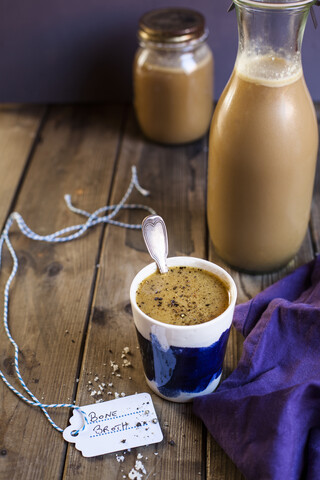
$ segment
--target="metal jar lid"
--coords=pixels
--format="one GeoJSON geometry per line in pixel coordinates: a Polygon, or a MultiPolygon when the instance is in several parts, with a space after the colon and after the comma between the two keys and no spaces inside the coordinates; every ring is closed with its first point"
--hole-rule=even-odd
{"type": "Polygon", "coordinates": [[[138,36],[141,41],[150,41],[158,43],[180,43],[195,40],[207,35],[205,27],[205,17],[200,13],[191,9],[179,8],[166,8],[149,11],[140,18],[138,36]]]}

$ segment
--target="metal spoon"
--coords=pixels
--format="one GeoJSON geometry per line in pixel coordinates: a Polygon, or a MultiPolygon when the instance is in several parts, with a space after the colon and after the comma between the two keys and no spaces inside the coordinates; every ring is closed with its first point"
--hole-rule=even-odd
{"type": "Polygon", "coordinates": [[[168,242],[167,231],[166,226],[164,221],[161,216],[155,215],[149,215],[143,220],[142,225],[142,231],[144,240],[150,255],[155,261],[161,274],[168,272],[168,268],[166,262],[167,257],[168,253],[168,242]]]}

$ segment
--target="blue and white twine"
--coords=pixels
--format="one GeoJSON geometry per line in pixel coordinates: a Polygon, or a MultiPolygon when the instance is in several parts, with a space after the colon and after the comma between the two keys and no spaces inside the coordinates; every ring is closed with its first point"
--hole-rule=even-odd
{"type": "Polygon", "coordinates": [[[68,227],[49,235],[40,235],[35,233],[28,227],[19,213],[15,212],[10,214],[0,238],[0,269],[1,264],[3,245],[5,243],[10,253],[13,263],[11,273],[6,283],[4,291],[4,300],[3,321],[5,330],[8,338],[14,348],[14,366],[17,377],[21,385],[25,391],[32,399],[28,398],[11,385],[0,369],[0,376],[9,389],[17,395],[23,401],[32,406],[39,407],[43,412],[53,427],[60,432],[64,430],[56,425],[48,413],[46,409],[51,408],[60,408],[62,407],[75,409],[82,414],[84,421],[82,428],[73,432],[74,437],[84,429],[87,422],[86,414],[77,405],[64,403],[60,404],[45,404],[39,401],[27,386],[22,377],[19,367],[19,349],[10,332],[8,320],[9,314],[9,293],[11,284],[18,270],[18,259],[14,249],[9,238],[9,231],[15,220],[21,232],[27,237],[34,240],[55,243],[59,243],[71,241],[81,236],[90,228],[101,223],[108,223],[125,228],[136,229],[141,229],[141,224],[130,224],[117,221],[113,219],[121,209],[141,209],[146,210],[151,214],[155,214],[154,210],[148,206],[137,204],[125,204],[134,187],[144,196],[149,195],[149,192],[141,187],[138,180],[135,166],[133,166],[131,181],[126,193],[118,204],[100,208],[91,214],[84,210],[74,207],[71,203],[71,199],[70,195],[65,195],[66,206],[73,212],[89,218],[85,223],[68,227]],[[112,212],[104,216],[98,216],[109,211],[112,212]]]}

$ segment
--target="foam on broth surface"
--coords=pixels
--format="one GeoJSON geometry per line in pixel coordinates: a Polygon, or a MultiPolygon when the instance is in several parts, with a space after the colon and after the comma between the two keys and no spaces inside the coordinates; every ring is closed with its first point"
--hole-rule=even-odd
{"type": "Polygon", "coordinates": [[[220,315],[229,306],[229,293],[227,287],[221,279],[215,275],[205,270],[198,268],[182,266],[178,267],[170,267],[168,273],[162,274],[155,272],[144,280],[139,286],[136,297],[137,305],[144,313],[153,318],[162,322],[177,325],[195,325],[203,323],[213,319],[220,315]]]}

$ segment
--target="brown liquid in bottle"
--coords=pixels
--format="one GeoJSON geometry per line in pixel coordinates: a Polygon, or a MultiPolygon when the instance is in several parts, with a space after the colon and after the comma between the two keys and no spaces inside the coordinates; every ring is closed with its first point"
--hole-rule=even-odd
{"type": "Polygon", "coordinates": [[[140,126],[145,135],[151,139],[159,142],[171,144],[191,142],[203,136],[208,129],[212,113],[213,65],[213,58],[209,49],[207,54],[203,60],[189,69],[183,68],[170,68],[152,64],[144,63],[140,67],[136,57],[134,69],[135,109],[140,126]]]}
{"type": "Polygon", "coordinates": [[[243,65],[237,66],[216,108],[210,132],[208,186],[208,220],[211,238],[218,254],[230,264],[246,271],[269,271],[286,264],[297,252],[305,235],[309,218],[318,146],[318,131],[314,108],[304,80],[301,68],[288,67],[285,72],[283,59],[267,56],[243,65]]]}

